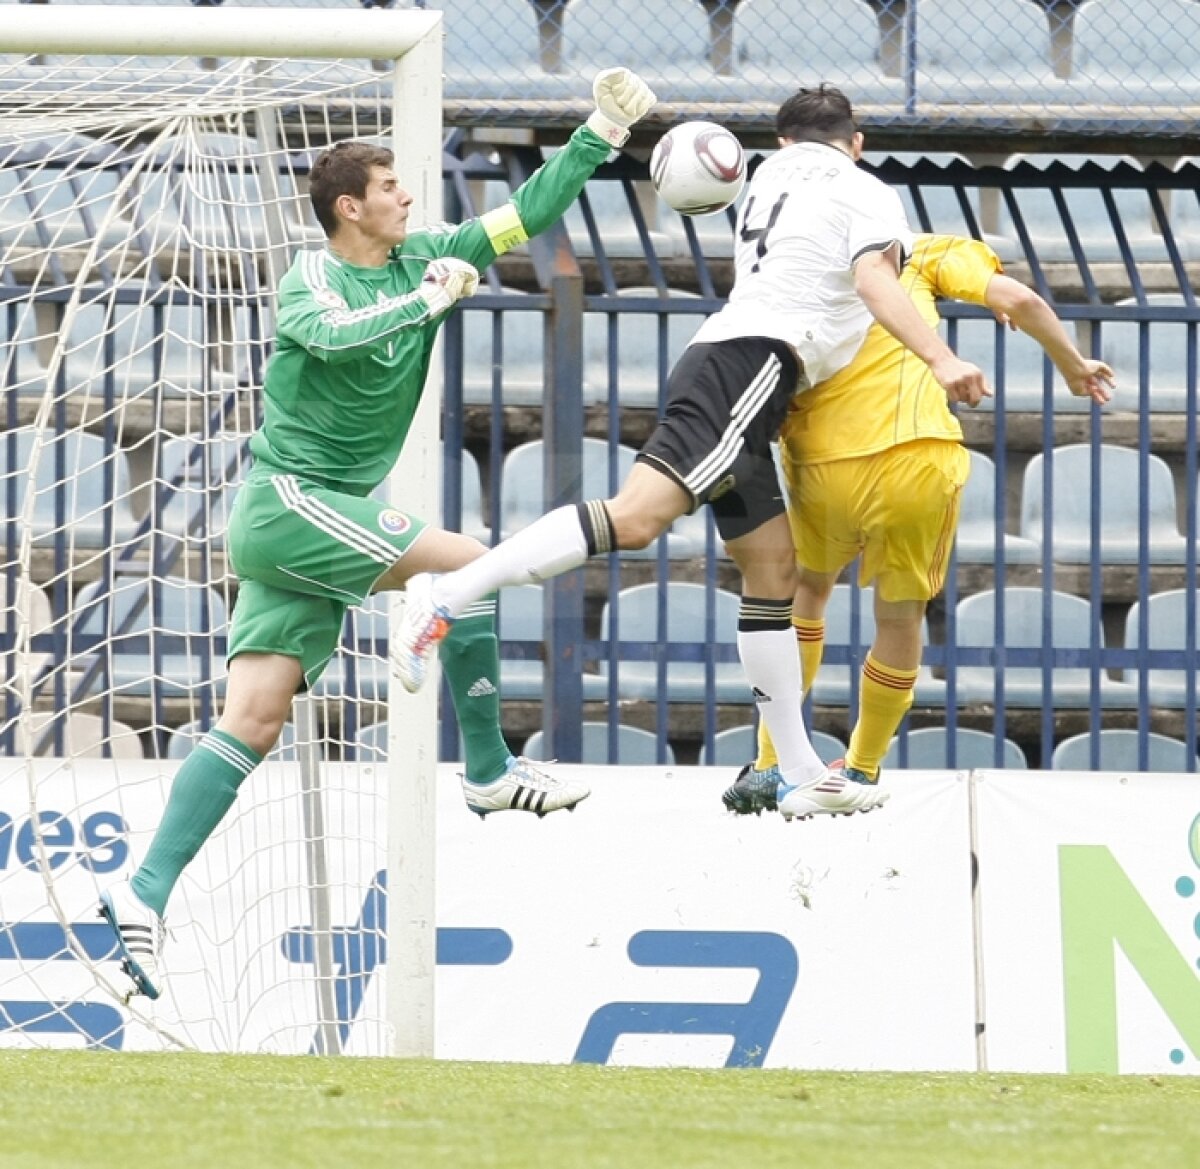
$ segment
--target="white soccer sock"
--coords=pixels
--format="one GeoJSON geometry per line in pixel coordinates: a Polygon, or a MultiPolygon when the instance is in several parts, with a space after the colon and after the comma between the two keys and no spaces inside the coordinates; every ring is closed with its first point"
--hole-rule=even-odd
{"type": "Polygon", "coordinates": [[[455,618],[472,603],[504,586],[533,583],[537,584],[583,564],[588,557],[588,542],[581,523],[579,506],[567,505],[550,512],[489,550],[482,556],[460,569],[437,577],[433,584],[432,596],[435,603],[444,607],[455,618]]]}
{"type": "Polygon", "coordinates": [[[785,629],[739,630],[737,640],[739,653],[747,678],[754,690],[759,713],[765,721],[778,756],[780,771],[785,784],[802,786],[816,781],[826,769],[811,743],[804,724],[802,708],[803,690],[799,658],[795,648],[795,636],[790,627],[785,629]]]}

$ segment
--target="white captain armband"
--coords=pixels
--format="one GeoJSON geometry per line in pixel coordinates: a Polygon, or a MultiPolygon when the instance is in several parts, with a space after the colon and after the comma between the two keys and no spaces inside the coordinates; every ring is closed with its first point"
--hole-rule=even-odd
{"type": "Polygon", "coordinates": [[[501,255],[527,241],[529,237],[525,229],[516,206],[509,202],[480,216],[480,221],[497,255],[501,255]]]}

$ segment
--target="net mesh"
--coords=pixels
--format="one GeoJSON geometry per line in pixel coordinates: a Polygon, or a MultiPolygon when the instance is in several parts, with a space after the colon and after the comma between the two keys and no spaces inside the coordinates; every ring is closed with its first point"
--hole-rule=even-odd
{"type": "Polygon", "coordinates": [[[382,607],[357,615],[321,686],[267,761],[246,783],[233,811],[185,874],[169,907],[165,998],[127,1003],[108,928],[95,917],[97,894],[140,861],[158,821],[177,762],[216,719],[225,687],[224,644],[237,587],[223,545],[231,498],[243,472],[272,331],[275,284],[297,250],[322,238],[304,194],[313,153],[342,136],[384,141],[390,126],[390,89],[372,63],[47,59],[0,62],[5,111],[0,143],[0,356],[6,415],[0,458],[4,498],[0,739],[0,1043],[289,1051],[383,1051],[386,1045],[376,968],[382,955],[385,856],[382,751],[387,678],[378,653],[387,622],[382,607]]]}

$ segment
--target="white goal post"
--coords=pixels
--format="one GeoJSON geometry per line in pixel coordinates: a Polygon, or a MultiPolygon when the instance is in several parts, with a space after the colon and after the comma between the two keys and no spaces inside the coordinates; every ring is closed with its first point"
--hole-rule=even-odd
{"type": "MultiPolygon", "coordinates": [[[[5,500],[0,611],[0,1045],[53,1043],[361,1052],[425,1057],[434,1055],[436,686],[415,697],[379,682],[380,663],[359,650],[365,616],[337,659],[339,684],[296,701],[296,738],[271,754],[180,887],[184,909],[167,922],[183,940],[178,1003],[170,998],[173,941],[167,944],[168,1000],[120,1005],[114,963],[84,918],[119,858],[140,859],[168,786],[167,743],[219,709],[220,639],[215,632],[232,586],[220,526],[258,411],[259,378],[272,333],[274,284],[298,249],[321,244],[302,194],[311,156],[338,137],[369,137],[392,146],[403,184],[414,195],[413,225],[439,221],[442,213],[442,13],[428,10],[7,5],[0,27],[0,375],[6,411],[1,487],[5,500]],[[362,878],[386,856],[387,993],[346,953],[382,955],[382,931],[367,919],[383,902],[383,883],[362,878]],[[371,704],[386,711],[387,741],[349,734],[371,704]],[[373,1034],[347,1042],[366,993],[380,1003],[373,1034]],[[204,592],[198,625],[178,616],[176,593],[204,592]],[[163,668],[184,643],[184,677],[163,668]],[[150,599],[123,608],[122,593],[142,589],[150,599]],[[213,1017],[198,1017],[195,1003],[210,1001],[213,1017]],[[280,889],[300,873],[307,890],[280,889]]],[[[419,516],[440,515],[439,392],[431,385],[390,482],[393,501],[419,516]]]]}

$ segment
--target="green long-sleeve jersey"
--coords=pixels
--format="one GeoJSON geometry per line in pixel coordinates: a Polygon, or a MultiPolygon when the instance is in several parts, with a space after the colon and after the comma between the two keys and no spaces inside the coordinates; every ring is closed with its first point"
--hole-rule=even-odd
{"type": "Polygon", "coordinates": [[[581,126],[568,143],[513,193],[509,204],[459,225],[441,224],[413,231],[380,268],[363,268],[345,262],[326,249],[300,253],[280,284],[276,348],[267,368],[264,387],[264,422],[249,443],[254,459],[251,477],[285,472],[360,496],[366,496],[387,476],[401,450],[424,386],[437,331],[446,314],[432,312],[417,289],[428,263],[440,257],[457,257],[483,270],[505,252],[558,220],[611,151],[608,142],[581,126]]]}

